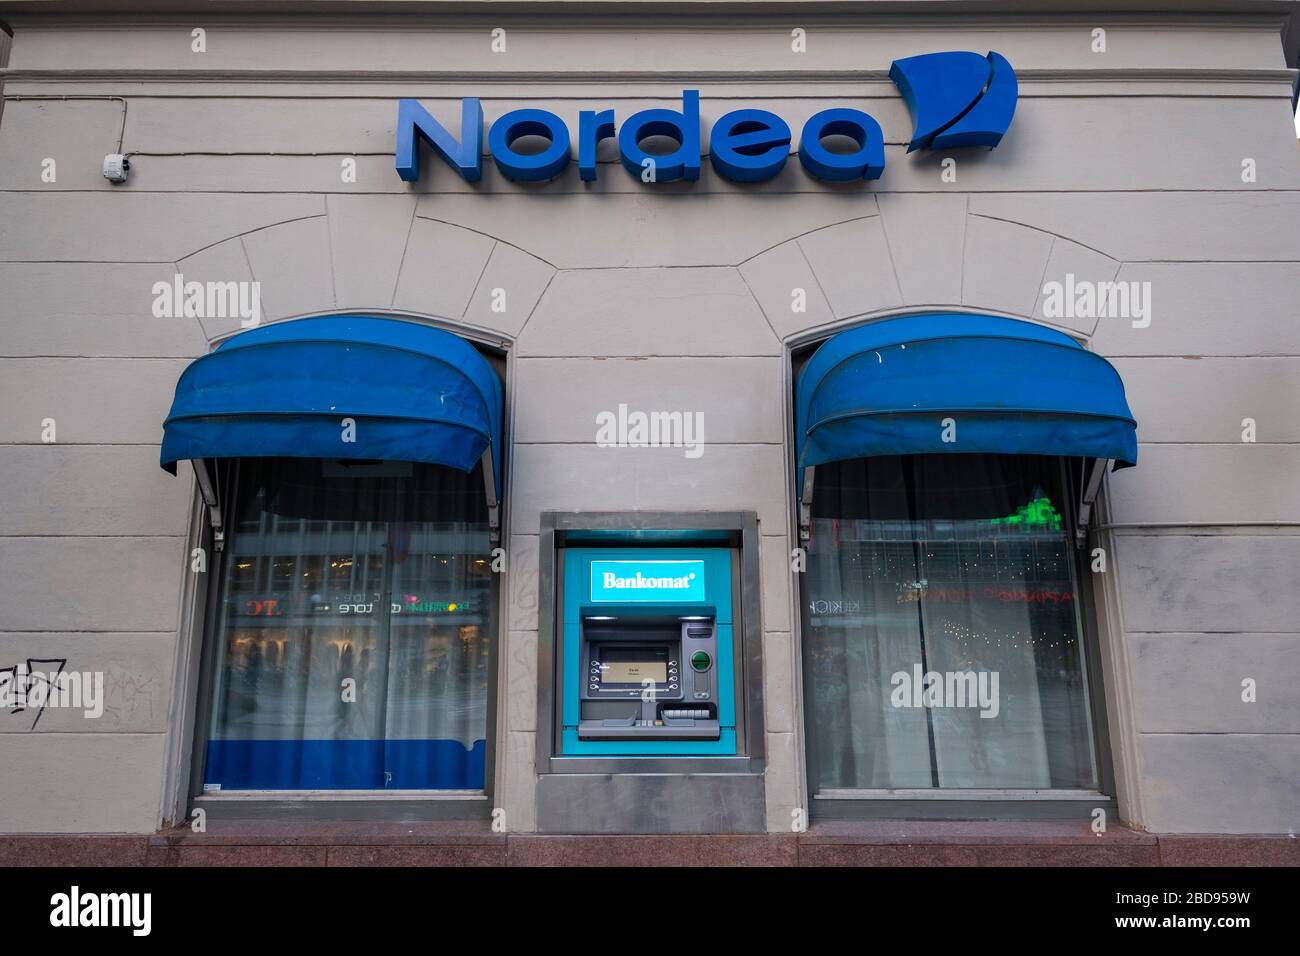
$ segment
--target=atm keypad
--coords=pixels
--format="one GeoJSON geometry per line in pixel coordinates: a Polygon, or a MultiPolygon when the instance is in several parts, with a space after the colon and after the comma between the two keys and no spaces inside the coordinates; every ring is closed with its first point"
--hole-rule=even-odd
{"type": "Polygon", "coordinates": [[[640,617],[626,625],[605,624],[593,625],[584,619],[581,635],[580,708],[578,732],[580,739],[618,740],[653,739],[717,740],[720,734],[717,680],[716,624],[693,621],[647,623],[640,617]]]}

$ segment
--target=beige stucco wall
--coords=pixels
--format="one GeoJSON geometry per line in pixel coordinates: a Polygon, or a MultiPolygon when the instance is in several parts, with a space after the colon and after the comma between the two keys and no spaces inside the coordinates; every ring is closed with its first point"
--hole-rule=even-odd
{"type": "Polygon", "coordinates": [[[1065,276],[1152,282],[1153,323],[1084,320],[1063,325],[1117,365],[1139,421],[1141,465],[1111,478],[1101,545],[1112,558],[1100,589],[1111,737],[1126,819],[1156,831],[1285,832],[1300,820],[1300,437],[1300,171],[1278,18],[1109,18],[1098,25],[1085,18],[684,22],[519,21],[366,23],[202,19],[78,25],[15,17],[0,149],[0,663],[66,653],[70,667],[107,672],[110,710],[97,722],[53,714],[31,732],[20,715],[0,714],[0,831],[152,831],[167,814],[187,699],[173,699],[187,592],[192,483],[156,467],[161,427],[179,371],[236,323],[153,318],[151,285],[171,278],[261,281],[267,321],[345,309],[417,316],[499,339],[509,350],[508,612],[503,623],[495,795],[513,830],[533,828],[538,522],[542,510],[753,509],[761,517],[768,827],[782,830],[807,799],[801,762],[797,628],[792,577],[784,367],[790,342],[872,317],[937,306],[1043,320],[1041,285],[1065,276]],[[527,188],[504,181],[489,163],[477,187],[430,159],[414,188],[392,171],[396,97],[416,97],[453,129],[460,95],[483,96],[487,120],[524,104],[556,110],[575,128],[578,109],[613,107],[619,116],[674,100],[685,87],[701,89],[704,124],[743,104],[769,108],[796,125],[832,104],[863,108],[880,120],[888,141],[886,174],[870,186],[828,188],[791,163],[773,183],[739,187],[704,171],[699,183],[648,187],[608,162],[590,187],[571,169],[555,182],[527,188]],[[886,72],[892,58],[947,49],[999,50],[1017,67],[1021,96],[1014,125],[996,152],[958,152],[957,183],[941,182],[938,155],[904,153],[911,121],[886,72]],[[595,412],[623,403],[704,411],[709,447],[698,461],[671,449],[614,451],[594,447],[595,412]],[[120,137],[134,164],[129,184],[113,187],[99,173],[120,137]],[[791,27],[807,29],[808,53],[790,51],[791,27]],[[1258,703],[1240,702],[1242,678],[1258,680],[1258,703]],[[507,28],[507,52],[490,51],[490,28],[507,28]],[[40,442],[43,418],[57,420],[58,443],[40,442]],[[192,28],[207,30],[207,53],[191,53],[192,28]],[[1096,25],[1108,29],[1107,53],[1090,50],[1096,25]],[[790,311],[793,288],[807,290],[808,312],[790,311]],[[357,182],[341,181],[341,161],[357,157],[357,182]],[[1245,417],[1258,421],[1258,442],[1240,441],[1245,417]],[[57,160],[57,183],[41,182],[43,158],[57,160]],[[507,289],[507,311],[490,310],[492,289],[507,289]],[[1257,182],[1242,182],[1244,159],[1256,161],[1257,182]]]}

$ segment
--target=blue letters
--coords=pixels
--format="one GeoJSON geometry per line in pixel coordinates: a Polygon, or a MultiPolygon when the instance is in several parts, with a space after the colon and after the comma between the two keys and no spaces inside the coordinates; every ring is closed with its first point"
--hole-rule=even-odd
{"type": "Polygon", "coordinates": [[[681,112],[664,109],[645,110],[632,115],[619,130],[618,137],[622,162],[628,171],[650,182],[668,182],[680,179],[697,180],[700,172],[700,140],[699,93],[695,90],[684,90],[682,94],[683,107],[681,112]],[[668,154],[656,155],[645,152],[640,145],[643,140],[653,136],[668,136],[680,143],[677,149],[668,154]],[[653,176],[646,178],[645,173],[648,168],[653,170],[653,176]]]}
{"type": "Polygon", "coordinates": [[[715,171],[725,178],[739,182],[757,182],[769,180],[780,173],[788,157],[791,134],[788,125],[779,117],[769,111],[742,108],[724,115],[713,126],[710,137],[710,160],[715,171]]]}
{"type": "Polygon", "coordinates": [[[802,164],[810,174],[822,180],[839,182],[860,179],[877,179],[882,174],[885,162],[883,134],[879,125],[871,116],[860,111],[846,108],[834,108],[819,112],[809,119],[803,129],[799,151],[802,164]],[[838,153],[830,151],[822,142],[823,137],[842,134],[858,143],[858,150],[850,153],[838,153]]]}
{"type": "Polygon", "coordinates": [[[590,111],[581,111],[579,115],[579,176],[584,181],[595,181],[597,174],[597,149],[600,141],[615,136],[615,115],[612,109],[598,112],[590,111]]]}
{"type": "Polygon", "coordinates": [[[536,109],[521,109],[507,113],[493,123],[489,136],[489,147],[496,165],[503,175],[514,181],[532,182],[550,179],[562,172],[571,160],[569,131],[561,119],[553,113],[536,109]],[[542,136],[551,140],[547,148],[537,154],[520,154],[513,150],[514,141],[526,136],[542,136]]]}
{"type": "Polygon", "coordinates": [[[396,169],[401,179],[410,182],[417,181],[419,176],[419,156],[417,138],[427,143],[460,173],[466,181],[475,182],[481,179],[483,135],[482,103],[476,98],[463,98],[462,103],[461,138],[459,143],[417,101],[409,99],[399,100],[396,134],[396,169]]]}
{"type": "MultiPolygon", "coordinates": [[[[890,73],[913,115],[914,129],[908,150],[997,145],[1011,123],[1018,96],[1017,78],[1009,62],[1000,55],[957,51],[922,55],[893,62],[890,73]]],[[[627,171],[648,184],[699,179],[701,164],[700,91],[687,89],[681,93],[681,110],[658,108],[636,112],[616,129],[614,109],[579,111],[577,145],[579,178],[586,183],[597,179],[597,149],[604,139],[617,138],[621,162],[627,171]],[[644,144],[659,136],[674,140],[677,147],[666,153],[649,153],[644,144]]],[[[832,182],[878,179],[885,166],[884,137],[879,123],[864,111],[834,107],[813,115],[803,127],[798,151],[802,167],[813,177],[832,182]],[[846,137],[858,147],[847,152],[832,151],[825,141],[831,137],[846,137]]],[[[723,179],[744,183],[766,182],[780,174],[790,156],[791,129],[781,117],[761,109],[738,109],[721,116],[711,129],[709,158],[713,171],[723,179]]],[[[505,113],[492,124],[488,136],[492,158],[503,177],[519,182],[541,182],[562,175],[572,159],[570,131],[559,115],[530,107],[505,113]],[[537,153],[516,152],[515,143],[524,137],[543,137],[549,144],[537,153]]],[[[476,97],[461,101],[461,127],[458,141],[414,99],[399,99],[395,151],[395,166],[401,179],[413,183],[419,179],[419,143],[426,143],[469,183],[481,179],[484,131],[482,106],[476,97]]]]}

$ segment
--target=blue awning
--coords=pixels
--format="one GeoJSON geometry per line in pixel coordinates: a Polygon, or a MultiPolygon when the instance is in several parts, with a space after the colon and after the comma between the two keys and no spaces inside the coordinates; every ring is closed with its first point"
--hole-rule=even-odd
{"type": "Polygon", "coordinates": [[[161,466],[175,474],[177,461],[253,457],[368,459],[427,462],[469,471],[481,460],[498,502],[501,496],[500,454],[503,401],[500,379],[483,356],[465,340],[446,331],[406,321],[358,315],[346,315],[287,321],[244,331],[190,364],[181,375],[165,425],[161,453],[161,466]],[[344,419],[353,419],[352,441],[345,441],[344,419]]]}
{"type": "Polygon", "coordinates": [[[805,468],[836,461],[879,455],[974,453],[1035,454],[1113,460],[1116,468],[1134,465],[1137,459],[1136,424],[1126,401],[1122,380],[1110,363],[1060,332],[1020,320],[956,313],[931,313],[878,321],[837,334],[821,345],[801,372],[796,389],[796,440],[798,444],[798,481],[801,496],[805,468]],[[944,418],[954,419],[956,441],[944,441],[944,418]]]}

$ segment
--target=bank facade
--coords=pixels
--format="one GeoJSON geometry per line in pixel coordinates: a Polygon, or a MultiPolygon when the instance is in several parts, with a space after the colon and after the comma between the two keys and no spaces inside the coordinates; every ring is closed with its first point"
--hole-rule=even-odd
{"type": "MultiPolygon", "coordinates": [[[[753,860],[872,863],[969,832],[1061,862],[1290,861],[1300,809],[1300,408],[1300,162],[1293,119],[1300,7],[1293,3],[1107,4],[1065,17],[1045,4],[783,4],[737,15],[724,4],[296,4],[125,5],[110,17],[68,4],[0,3],[8,29],[0,134],[0,308],[3,332],[2,666],[11,673],[1,735],[0,832],[97,835],[134,861],[174,861],[266,826],[426,824],[430,862],[536,853],[542,836],[680,835],[679,851],[753,860]]],[[[319,837],[281,852],[322,863],[319,837]]]]}

